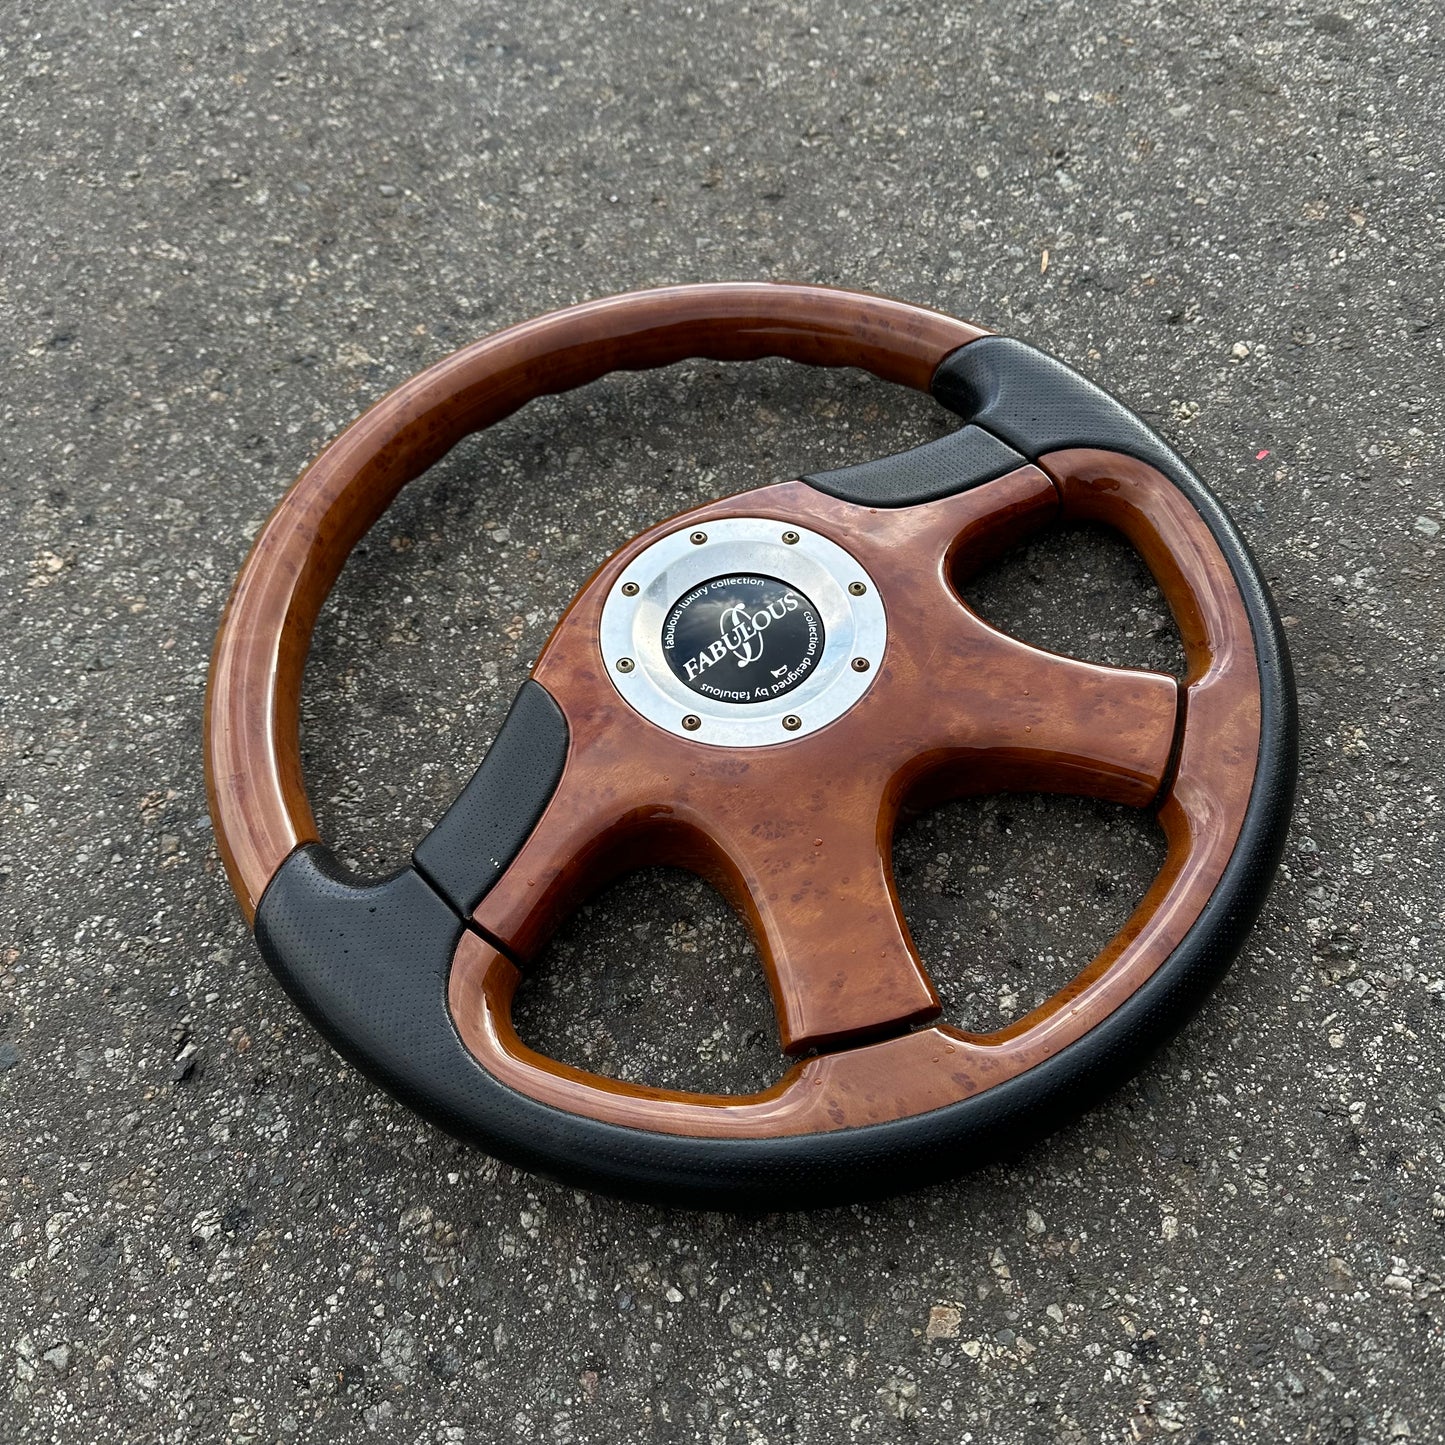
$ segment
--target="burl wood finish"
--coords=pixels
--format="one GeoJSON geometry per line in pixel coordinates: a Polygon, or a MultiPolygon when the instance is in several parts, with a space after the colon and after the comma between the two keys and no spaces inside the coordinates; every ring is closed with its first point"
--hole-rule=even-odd
{"type": "Polygon", "coordinates": [[[328,447],[287,493],[262,529],[236,583],[216,641],[208,686],[205,747],[208,790],[219,850],[248,923],[275,869],[298,844],[318,838],[299,767],[299,694],[307,650],[316,616],[348,553],[406,483],[423,473],[462,437],[504,418],[537,396],[567,391],[618,369],[649,369],[693,357],[738,361],[777,356],[821,366],[859,366],[887,380],[925,390],[941,358],[985,332],[964,322],[903,302],[830,288],[766,283],[731,283],[664,288],[608,298],[525,322],[464,348],[391,392],[328,447]]]}
{"type": "Polygon", "coordinates": [[[810,1133],[884,1122],[950,1104],[1004,1077],[993,1055],[952,1030],[934,1025],[844,1050],[819,1054],[794,1064],[773,1087],[752,1095],[702,1095],[623,1082],[567,1066],[530,1050],[517,1035],[511,1021],[511,1002],[521,976],[517,967],[475,934],[466,934],[454,959],[449,1000],[454,1019],[466,1021],[462,1036],[481,1063],[510,1087],[552,1106],[635,1128],[702,1137],[755,1137],[810,1133]]]}
{"type": "Polygon", "coordinates": [[[465,938],[454,961],[449,1001],[461,1035],[482,1064],[511,1086],[557,1106],[634,1127],[701,1136],[796,1134],[898,1118],[961,1100],[1025,1071],[1085,1034],[1133,994],[1175,948],[1212,894],[1235,844],[1254,777],[1259,738],[1258,673],[1248,621],[1223,555],[1194,507],[1157,472],[1131,459],[1085,449],[1059,453],[959,498],[895,512],[854,508],[795,482],[710,505],[642,536],[606,564],[566,613],[534,670],[568,714],[574,742],[558,793],[523,851],[475,913],[476,924],[525,959],[582,895],[618,872],[656,859],[684,864],[715,880],[750,920],[770,977],[785,1050],[828,1050],[795,1066],[771,1089],[752,1096],[703,1096],[637,1086],[575,1070],[528,1050],[509,1023],[516,967],[475,935],[465,938]],[[664,529],[742,513],[805,524],[852,550],[877,580],[889,617],[888,651],[873,688],[851,712],[823,731],[768,750],[707,750],[660,732],[633,714],[612,689],[595,641],[600,604],[635,551],[664,529]],[[1004,788],[1068,790],[1145,806],[1157,799],[1169,849],[1158,879],[1122,931],[1069,985],[1028,1016],[991,1036],[913,1024],[936,1015],[937,999],[903,925],[888,863],[893,820],[911,799],[1004,788]],[[1057,516],[1100,519],[1120,528],[1145,555],[1177,617],[1188,663],[1179,719],[1175,680],[1151,673],[1093,666],[1039,651],[995,632],[957,599],[955,576],[1007,541],[1057,516]]]}
{"type": "Polygon", "coordinates": [[[907,934],[890,872],[891,840],[899,809],[923,787],[931,794],[1019,787],[1090,794],[1143,806],[1158,793],[1173,746],[1178,690],[1172,677],[1101,667],[1045,652],[995,631],[962,604],[949,574],[955,555],[981,555],[994,532],[1010,535],[1056,515],[1059,495],[1043,472],[1029,466],[991,484],[930,505],[892,510],[863,509],[793,481],[709,504],[639,536],[607,563],[567,611],[533,669],[567,717],[572,743],[558,791],[527,844],[475,913],[478,926],[526,959],[585,895],[620,872],[650,861],[682,862],[715,882],[752,923],[773,992],[785,1051],[795,1054],[889,1032],[938,1015],[940,1003],[907,934]],[[847,548],[874,579],[888,616],[888,643],[875,678],[860,702],[824,730],[768,747],[723,750],[667,733],[633,713],[614,687],[597,641],[601,608],[632,557],[663,533],[741,514],[811,528],[847,548]]]}

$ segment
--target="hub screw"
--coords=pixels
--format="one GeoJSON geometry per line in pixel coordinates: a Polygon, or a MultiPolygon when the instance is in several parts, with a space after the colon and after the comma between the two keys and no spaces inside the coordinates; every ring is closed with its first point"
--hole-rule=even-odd
{"type": "Polygon", "coordinates": [[[848,589],[849,593],[854,596],[861,596],[865,594],[867,590],[866,585],[859,581],[855,581],[849,584],[848,589]]]}
{"type": "Polygon", "coordinates": [[[634,660],[628,657],[623,657],[617,661],[616,667],[619,672],[625,673],[629,673],[634,670],[635,664],[634,660]]]}
{"type": "Polygon", "coordinates": [[[852,661],[852,666],[853,670],[860,673],[868,671],[870,667],[870,663],[868,659],[863,657],[855,657],[852,661]]]}
{"type": "Polygon", "coordinates": [[[699,530],[693,532],[690,536],[690,541],[695,545],[701,545],[707,542],[707,532],[699,530]]]}
{"type": "Polygon", "coordinates": [[[701,725],[701,719],[696,715],[690,715],[683,716],[682,723],[683,728],[688,731],[695,731],[699,729],[701,725]]]}
{"type": "Polygon", "coordinates": [[[629,581],[623,584],[621,589],[622,595],[630,597],[637,595],[639,591],[638,583],[629,581]]]}
{"type": "Polygon", "coordinates": [[[800,535],[797,531],[791,530],[783,531],[782,540],[785,544],[793,545],[800,541],[800,535]]]}
{"type": "Polygon", "coordinates": [[[796,715],[786,715],[782,720],[782,724],[785,729],[791,731],[795,731],[801,727],[801,718],[796,715]]]}

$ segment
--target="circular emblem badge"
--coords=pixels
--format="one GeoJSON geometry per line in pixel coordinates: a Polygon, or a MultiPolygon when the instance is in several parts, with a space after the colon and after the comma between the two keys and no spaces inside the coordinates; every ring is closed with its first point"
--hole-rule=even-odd
{"type": "Polygon", "coordinates": [[[719,576],[696,585],[672,604],[664,618],[661,638],[664,655],[673,674],[692,692],[720,702],[747,704],[771,701],[791,691],[806,679],[822,658],[826,633],[818,610],[808,596],[775,577],[745,573],[719,576]]]}

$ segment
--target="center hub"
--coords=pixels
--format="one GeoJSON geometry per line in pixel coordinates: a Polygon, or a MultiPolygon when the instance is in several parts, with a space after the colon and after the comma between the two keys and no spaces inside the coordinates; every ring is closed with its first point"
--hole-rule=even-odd
{"type": "Polygon", "coordinates": [[[712,577],[683,593],[666,612],[662,628],[662,652],[672,673],[693,693],[721,702],[740,704],[764,703],[789,693],[807,679],[823,656],[826,634],[820,611],[805,593],[774,577],[749,572],[712,577]]]}
{"type": "Polygon", "coordinates": [[[831,724],[861,700],[882,671],[888,633],[883,601],[860,559],[837,542],[793,520],[734,516],[676,522],[609,575],[597,636],[600,658],[617,692],[647,722],[701,746],[753,748],[792,743],[831,724]]]}

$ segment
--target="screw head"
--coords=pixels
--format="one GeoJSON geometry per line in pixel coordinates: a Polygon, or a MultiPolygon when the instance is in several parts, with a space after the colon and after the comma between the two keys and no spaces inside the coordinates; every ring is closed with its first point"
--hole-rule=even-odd
{"type": "Polygon", "coordinates": [[[796,715],[789,714],[782,719],[782,724],[785,729],[791,731],[795,731],[801,727],[801,718],[796,715]]]}
{"type": "Polygon", "coordinates": [[[792,545],[797,544],[800,540],[800,534],[794,530],[787,530],[782,533],[782,540],[785,544],[792,545]]]}
{"type": "Polygon", "coordinates": [[[624,596],[632,597],[637,595],[639,591],[638,583],[629,581],[622,585],[621,591],[624,596]]]}
{"type": "Polygon", "coordinates": [[[700,530],[692,532],[689,540],[695,545],[701,545],[707,542],[707,532],[700,530]]]}
{"type": "Polygon", "coordinates": [[[635,669],[635,663],[633,659],[629,657],[624,657],[617,660],[616,665],[616,669],[622,673],[629,673],[635,669]]]}
{"type": "Polygon", "coordinates": [[[855,581],[849,584],[848,589],[849,593],[854,596],[861,596],[865,594],[867,590],[866,585],[860,581],[855,581]]]}
{"type": "Polygon", "coordinates": [[[683,717],[682,722],[683,728],[688,731],[695,731],[699,729],[701,725],[701,719],[696,715],[689,714],[683,717]]]}
{"type": "Polygon", "coordinates": [[[851,664],[854,671],[861,673],[868,671],[871,665],[868,659],[860,656],[853,659],[851,664]]]}

